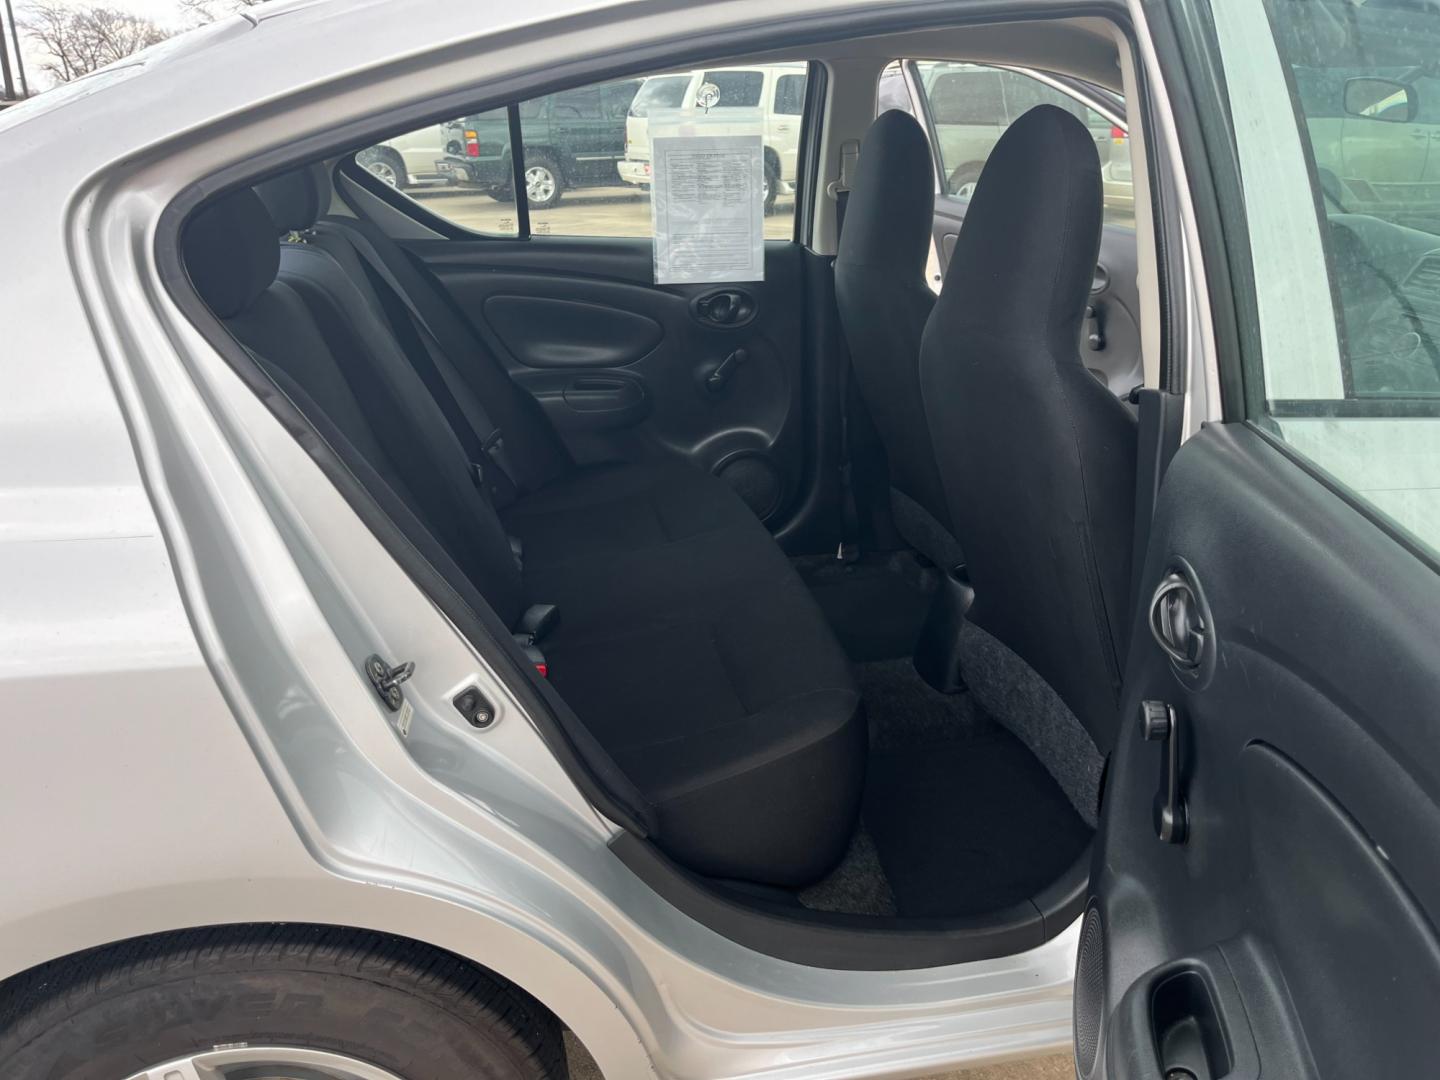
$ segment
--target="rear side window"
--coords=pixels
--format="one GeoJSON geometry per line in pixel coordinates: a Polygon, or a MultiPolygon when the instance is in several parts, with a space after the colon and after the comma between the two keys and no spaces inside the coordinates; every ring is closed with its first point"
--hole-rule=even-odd
{"type": "Polygon", "coordinates": [[[394,187],[438,217],[471,230],[498,237],[519,236],[519,222],[512,196],[508,197],[510,158],[510,137],[507,110],[498,109],[424,127],[397,136],[355,153],[355,162],[386,184],[394,187]]]}
{"type": "MultiPolygon", "coordinates": [[[[650,117],[656,111],[696,109],[688,91],[709,81],[719,89],[718,108],[743,109],[751,131],[758,116],[764,142],[766,198],[765,237],[786,240],[794,235],[795,186],[808,72],[802,63],[745,68],[670,72],[572,88],[516,103],[523,142],[523,181],[518,195],[528,214],[531,235],[642,237],[653,235],[650,195],[650,117]],[[761,104],[770,85],[769,103],[761,104]]],[[[520,237],[522,222],[515,184],[515,158],[508,109],[501,108],[422,128],[357,152],[355,162],[438,217],[472,232],[497,237],[520,237]]]]}
{"type": "Polygon", "coordinates": [[[713,84],[719,91],[718,107],[752,108],[760,105],[764,82],[764,74],[760,71],[707,71],[704,76],[704,82],[713,84]]]}

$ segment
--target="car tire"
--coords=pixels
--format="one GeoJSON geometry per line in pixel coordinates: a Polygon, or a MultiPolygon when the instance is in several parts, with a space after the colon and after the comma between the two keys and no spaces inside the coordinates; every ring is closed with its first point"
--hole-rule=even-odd
{"type": "Polygon", "coordinates": [[[557,205],[564,190],[562,175],[554,160],[547,153],[526,151],[524,163],[527,201],[530,210],[545,210],[557,205]]]}
{"type": "Polygon", "coordinates": [[[388,185],[403,190],[409,186],[409,177],[402,157],[390,147],[373,147],[362,151],[356,155],[356,162],[388,185]]]}
{"type": "Polygon", "coordinates": [[[513,185],[497,185],[488,189],[487,193],[493,200],[503,203],[514,203],[514,197],[513,185]]]}
{"type": "Polygon", "coordinates": [[[764,164],[762,197],[764,213],[768,215],[773,212],[778,192],[779,180],[779,174],[778,167],[771,160],[766,160],[764,164]]]}
{"type": "Polygon", "coordinates": [[[969,200],[973,195],[975,186],[978,182],[983,168],[983,164],[973,163],[958,167],[951,175],[948,188],[948,194],[969,200]]]}
{"type": "Polygon", "coordinates": [[[15,978],[0,991],[0,1076],[76,1080],[146,1080],[150,1077],[203,1074],[219,1066],[261,1076],[290,1075],[289,1065],[307,1077],[375,1076],[375,1080],[483,1076],[506,1080],[564,1080],[568,1075],[559,1023],[534,999],[453,954],[390,936],[335,927],[233,926],[186,931],[135,940],[57,961],[15,978]]]}

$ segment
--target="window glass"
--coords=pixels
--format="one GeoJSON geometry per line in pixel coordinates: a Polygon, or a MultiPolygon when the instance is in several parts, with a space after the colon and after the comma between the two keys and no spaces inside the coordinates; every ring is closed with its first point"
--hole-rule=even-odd
{"type": "Polygon", "coordinates": [[[915,115],[914,108],[903,74],[900,61],[893,61],[883,69],[877,85],[877,115],[893,109],[902,111],[910,115],[915,115]]]}
{"type": "Polygon", "coordinates": [[[488,235],[517,237],[519,226],[512,193],[509,124],[507,110],[499,109],[417,129],[358,152],[354,157],[358,164],[444,220],[488,235]]]}
{"type": "Polygon", "coordinates": [[[741,70],[718,70],[705,72],[702,82],[712,84],[719,90],[719,98],[716,107],[754,108],[760,105],[765,79],[765,73],[755,69],[741,70]]]}
{"type": "Polygon", "coordinates": [[[554,112],[557,118],[595,120],[602,119],[600,87],[596,86],[567,91],[554,96],[554,112]]]}
{"type": "MultiPolygon", "coordinates": [[[[568,89],[517,103],[524,143],[525,193],[532,235],[651,236],[649,119],[653,110],[694,109],[693,92],[706,81],[715,83],[721,95],[715,110],[744,109],[747,125],[760,115],[765,160],[766,238],[790,239],[794,232],[794,192],[802,134],[807,65],[795,63],[671,72],[568,89]]],[[[508,112],[500,109],[423,129],[357,153],[356,161],[444,220],[482,234],[518,236],[508,112]]]]}
{"type": "Polygon", "coordinates": [[[651,109],[672,108],[681,108],[685,101],[685,93],[693,78],[693,73],[656,76],[643,80],[628,111],[629,116],[646,118],[651,109]]]}
{"type": "Polygon", "coordinates": [[[806,79],[805,74],[786,74],[777,78],[774,111],[777,115],[799,115],[803,113],[806,79]]]}
{"type": "Polygon", "coordinates": [[[1245,357],[1248,413],[1420,541],[1440,553],[1440,80],[1432,73],[1440,34],[1440,12],[1432,7],[1346,0],[1269,0],[1264,4],[1215,5],[1241,173],[1259,319],[1260,354],[1245,357]]]}
{"type": "Polygon", "coordinates": [[[1134,192],[1127,132],[1062,90],[1027,74],[967,63],[922,61],[915,63],[916,79],[927,106],[946,194],[967,200],[973,192],[987,158],[1006,128],[1028,110],[1040,104],[1055,104],[1084,122],[1095,140],[1102,166],[1106,224],[1128,226],[1134,225],[1134,192]]]}

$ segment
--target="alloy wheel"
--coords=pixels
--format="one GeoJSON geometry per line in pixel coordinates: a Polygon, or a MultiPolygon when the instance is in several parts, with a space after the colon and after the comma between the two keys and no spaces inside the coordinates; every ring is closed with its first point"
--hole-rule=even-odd
{"type": "Polygon", "coordinates": [[[533,202],[542,203],[548,202],[554,195],[556,190],[556,179],[551,170],[544,166],[533,165],[527,167],[525,171],[527,197],[533,202]]]}
{"type": "Polygon", "coordinates": [[[132,1075],[128,1080],[403,1080],[394,1073],[351,1057],[330,1051],[293,1047],[253,1047],[244,1045],[211,1050],[176,1059],[132,1075]]]}

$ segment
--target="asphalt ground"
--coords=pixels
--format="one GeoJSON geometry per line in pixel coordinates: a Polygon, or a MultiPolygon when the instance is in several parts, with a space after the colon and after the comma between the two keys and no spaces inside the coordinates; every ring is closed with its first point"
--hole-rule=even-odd
{"type": "MultiPolygon", "coordinates": [[[[548,210],[531,210],[531,232],[537,235],[631,237],[653,236],[649,193],[627,185],[614,187],[577,189],[563,193],[558,203],[548,210]]],[[[514,202],[501,202],[477,190],[453,187],[411,188],[406,193],[442,218],[479,232],[516,236],[517,222],[514,202]]],[[[765,217],[764,233],[767,238],[788,239],[793,235],[794,197],[779,196],[773,212],[765,217]]]]}
{"type": "MultiPolygon", "coordinates": [[[[1075,1080],[1073,1060],[1068,1056],[1051,1056],[1045,1058],[983,1067],[971,1070],[957,1070],[924,1078],[924,1080],[1075,1080]]],[[[574,1038],[567,1034],[566,1042],[572,1080],[603,1080],[591,1058],[574,1038]]]]}

